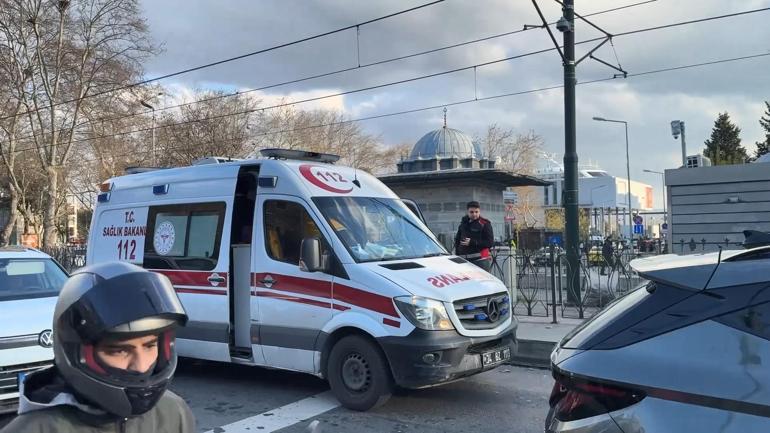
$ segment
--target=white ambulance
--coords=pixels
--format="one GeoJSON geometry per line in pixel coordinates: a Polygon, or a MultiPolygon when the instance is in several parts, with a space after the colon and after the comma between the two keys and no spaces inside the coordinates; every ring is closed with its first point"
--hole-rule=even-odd
{"type": "Polygon", "coordinates": [[[395,385],[412,389],[442,384],[493,368],[509,359],[516,348],[516,321],[512,314],[509,291],[498,279],[446,251],[414,211],[375,177],[359,170],[334,165],[338,156],[301,151],[264,150],[260,159],[229,161],[213,158],[189,167],[155,170],[115,177],[102,184],[92,222],[87,263],[123,260],[166,275],[173,283],[188,314],[190,323],[178,333],[177,345],[180,356],[306,372],[325,378],[342,404],[354,410],[367,410],[386,401],[395,385]]]}

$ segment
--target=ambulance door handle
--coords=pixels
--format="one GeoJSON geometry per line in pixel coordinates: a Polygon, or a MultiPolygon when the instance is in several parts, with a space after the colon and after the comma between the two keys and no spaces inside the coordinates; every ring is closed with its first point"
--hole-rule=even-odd
{"type": "Polygon", "coordinates": [[[207,279],[210,283],[215,284],[213,283],[220,284],[221,284],[226,282],[225,278],[221,276],[216,274],[211,274],[207,279]]]}
{"type": "Polygon", "coordinates": [[[263,287],[269,288],[274,284],[277,282],[272,276],[268,275],[266,277],[259,281],[265,286],[263,287]]]}

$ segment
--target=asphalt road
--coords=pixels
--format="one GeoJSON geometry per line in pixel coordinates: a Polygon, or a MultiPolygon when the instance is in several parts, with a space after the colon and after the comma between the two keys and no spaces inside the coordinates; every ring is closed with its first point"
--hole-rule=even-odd
{"type": "MultiPolygon", "coordinates": [[[[172,389],[188,401],[196,417],[200,432],[230,433],[264,432],[301,433],[312,431],[319,433],[356,433],[361,432],[414,433],[452,432],[497,433],[501,431],[513,433],[539,433],[543,431],[544,419],[548,407],[547,400],[553,383],[548,371],[507,366],[461,381],[439,387],[413,391],[400,391],[384,406],[365,413],[353,412],[338,406],[337,402],[328,394],[328,386],[321,380],[308,375],[241,366],[184,360],[180,364],[172,389]],[[316,427],[308,430],[312,422],[316,427]]],[[[9,420],[0,418],[0,427],[9,420]]]]}

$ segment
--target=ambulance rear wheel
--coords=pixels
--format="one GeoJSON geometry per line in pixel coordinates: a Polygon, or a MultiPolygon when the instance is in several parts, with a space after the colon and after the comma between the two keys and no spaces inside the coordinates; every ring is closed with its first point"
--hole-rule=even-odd
{"type": "Polygon", "coordinates": [[[341,339],[333,346],[328,359],[328,381],[333,392],[342,405],[350,410],[365,411],[383,405],[391,396],[393,389],[393,382],[387,360],[375,343],[361,336],[351,335],[341,339]]]}

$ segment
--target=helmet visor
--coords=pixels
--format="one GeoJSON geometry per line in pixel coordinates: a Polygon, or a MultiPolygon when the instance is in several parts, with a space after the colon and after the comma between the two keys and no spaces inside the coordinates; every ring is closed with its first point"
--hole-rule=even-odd
{"type": "Polygon", "coordinates": [[[121,275],[98,283],[85,293],[75,307],[74,326],[78,333],[84,340],[96,341],[109,334],[124,328],[128,332],[151,332],[158,331],[174,323],[184,327],[188,317],[172,285],[167,277],[153,272],[138,272],[121,275]],[[148,323],[147,318],[156,318],[157,328],[144,326],[140,329],[130,324],[148,323]]]}

